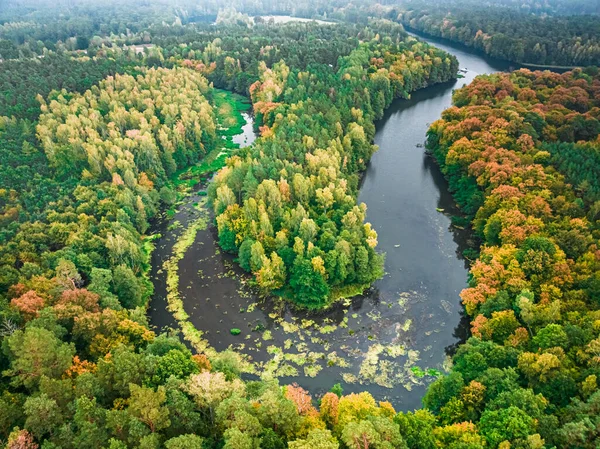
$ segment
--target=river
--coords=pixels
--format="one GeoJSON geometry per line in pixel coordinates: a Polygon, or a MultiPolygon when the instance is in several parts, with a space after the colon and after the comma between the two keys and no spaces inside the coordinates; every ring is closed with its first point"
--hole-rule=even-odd
{"type": "MultiPolygon", "coordinates": [[[[251,358],[256,367],[255,376],[267,378],[278,377],[282,383],[296,382],[318,397],[339,381],[345,392],[369,391],[377,400],[390,400],[397,410],[419,409],[425,389],[436,373],[427,369],[443,370],[448,352],[468,334],[458,293],[466,286],[468,266],[461,254],[469,238],[468,231],[452,228],[450,216],[458,213],[440,170],[423,148],[428,125],[439,118],[443,110],[451,105],[452,90],[470,82],[475,76],[510,69],[509,63],[493,60],[440,40],[424,39],[458,57],[463,79],[414,92],[410,100],[396,100],[377,124],[375,143],[379,146],[364,176],[358,200],[368,205],[367,219],[379,234],[379,250],[386,253],[386,274],[366,294],[319,314],[292,311],[286,304],[260,301],[246,285],[247,280],[230,256],[220,253],[215,241],[216,233],[212,224],[197,233],[194,243],[179,262],[179,290],[190,320],[212,347],[219,351],[231,348],[251,358]],[[238,336],[229,331],[235,328],[241,331],[238,336]]],[[[152,278],[156,287],[150,310],[150,322],[158,329],[176,325],[170,313],[165,310],[166,282],[162,264],[171,254],[173,244],[188,224],[201,214],[196,205],[203,197],[193,194],[170,221],[158,224],[156,230],[162,234],[153,257],[152,278]]],[[[250,144],[254,137],[249,116],[248,123],[239,139],[240,144],[250,144]]]]}

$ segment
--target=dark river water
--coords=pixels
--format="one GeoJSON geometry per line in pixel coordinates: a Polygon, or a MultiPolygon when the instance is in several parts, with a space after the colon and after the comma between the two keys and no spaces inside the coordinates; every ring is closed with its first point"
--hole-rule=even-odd
{"type": "MultiPolygon", "coordinates": [[[[282,383],[296,382],[317,396],[327,391],[338,381],[346,392],[369,391],[377,400],[390,400],[397,410],[411,410],[420,407],[425,388],[435,377],[421,374],[428,369],[444,370],[448,352],[469,333],[462,315],[459,293],[466,285],[468,265],[461,255],[468,242],[469,232],[452,227],[450,216],[458,213],[440,170],[423,149],[427,128],[451,103],[452,90],[472,81],[476,75],[508,70],[510,64],[489,59],[449,43],[431,39],[424,39],[457,56],[463,78],[413,93],[412,99],[395,101],[377,124],[375,142],[379,147],[365,173],[358,200],[368,205],[367,219],[378,233],[378,249],[386,253],[386,275],[364,295],[316,315],[291,310],[287,305],[273,300],[260,301],[246,285],[246,279],[230,257],[221,253],[216,245],[214,224],[197,233],[196,239],[179,264],[179,291],[191,321],[211,347],[219,351],[230,348],[248,356],[255,365],[255,375],[267,379],[278,377],[282,383]],[[239,336],[230,334],[232,328],[241,329],[239,336]]],[[[162,262],[171,256],[173,244],[190,222],[201,213],[195,204],[203,198],[193,194],[171,221],[157,226],[162,236],[153,255],[153,278],[155,290],[150,312],[151,323],[159,329],[177,326],[165,307],[166,285],[162,262]],[[173,226],[174,220],[182,226],[173,226]]],[[[250,144],[254,137],[249,123],[237,138],[240,145],[250,144]]]]}

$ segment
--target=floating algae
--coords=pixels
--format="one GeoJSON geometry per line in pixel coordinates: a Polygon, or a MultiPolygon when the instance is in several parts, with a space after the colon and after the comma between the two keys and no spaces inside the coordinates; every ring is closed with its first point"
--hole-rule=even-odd
{"type": "Polygon", "coordinates": [[[410,328],[412,324],[412,320],[410,319],[406,319],[408,320],[405,320],[404,324],[400,326],[400,330],[401,329],[405,332],[407,332],[410,328]]]}
{"type": "MultiPolygon", "coordinates": [[[[424,381],[411,370],[419,359],[419,352],[410,347],[414,325],[412,319],[404,315],[408,307],[417,302],[425,300],[425,296],[413,290],[400,293],[397,300],[393,298],[383,298],[361,313],[357,313],[352,300],[343,300],[336,315],[291,315],[286,303],[279,298],[259,300],[254,297],[246,279],[236,274],[236,268],[227,261],[223,263],[223,271],[211,269],[217,257],[213,254],[196,259],[202,259],[202,269],[193,269],[197,280],[212,282],[211,278],[224,282],[225,278],[233,279],[237,286],[235,290],[240,300],[229,305],[225,296],[218,304],[208,298],[189,305],[190,310],[202,309],[201,304],[206,304],[219,314],[224,327],[227,315],[233,315],[227,322],[232,333],[245,343],[235,343],[229,340],[229,348],[252,357],[251,366],[244,371],[256,373],[261,379],[270,380],[282,377],[314,378],[327,370],[335,370],[337,378],[349,384],[376,385],[388,389],[401,385],[408,390],[424,381]],[[347,329],[350,321],[354,329],[347,329]]],[[[174,255],[165,267],[172,277],[177,274],[177,265],[191,246],[197,233],[206,230],[208,214],[205,209],[200,208],[200,215],[180,233],[173,249],[174,255]]],[[[189,317],[181,307],[182,313],[177,315],[186,338],[191,341],[196,349],[210,354],[215,353],[206,340],[207,335],[193,328],[189,322],[189,317]]],[[[170,286],[170,293],[180,285],[178,280],[170,286]]],[[[193,278],[186,288],[195,284],[193,278]]],[[[219,337],[219,344],[223,344],[223,337],[219,337]]],[[[220,332],[213,329],[213,335],[220,332]]],[[[178,295],[183,302],[183,295],[178,295]]]]}
{"type": "Polygon", "coordinates": [[[270,330],[265,330],[262,335],[263,340],[268,341],[268,340],[272,340],[273,338],[272,334],[270,330]]]}
{"type": "Polygon", "coordinates": [[[333,325],[328,325],[321,327],[319,330],[320,333],[325,334],[329,334],[335,332],[335,331],[337,328],[337,326],[333,325]]]}
{"type": "Polygon", "coordinates": [[[322,366],[317,364],[315,364],[308,366],[304,367],[304,374],[308,377],[316,377],[318,374],[323,368],[322,366]]]}
{"type": "Polygon", "coordinates": [[[357,383],[358,379],[357,378],[354,374],[350,373],[342,373],[342,378],[346,383],[351,384],[357,383]]]}

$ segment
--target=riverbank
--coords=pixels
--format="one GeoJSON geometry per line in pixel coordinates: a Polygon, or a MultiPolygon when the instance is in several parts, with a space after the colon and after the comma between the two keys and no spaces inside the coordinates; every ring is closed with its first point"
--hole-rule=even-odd
{"type": "Polygon", "coordinates": [[[226,158],[237,148],[251,144],[255,137],[252,128],[253,123],[250,116],[251,106],[249,99],[240,95],[215,88],[212,100],[217,120],[220,144],[198,164],[181,171],[174,176],[171,186],[177,193],[177,202],[156,220],[152,227],[152,232],[146,239],[152,246],[148,247],[151,263],[151,268],[148,276],[154,284],[154,292],[149,305],[149,314],[151,327],[158,332],[169,331],[179,332],[185,327],[188,343],[198,340],[197,333],[193,331],[193,326],[186,325],[184,306],[177,302],[178,298],[171,293],[172,304],[169,309],[168,294],[177,290],[174,288],[177,264],[171,259],[186,252],[182,241],[193,243],[196,235],[191,235],[192,230],[206,230],[209,221],[208,210],[204,205],[208,183],[213,174],[224,166],[226,158]],[[172,254],[174,248],[179,242],[179,250],[172,254]]]}
{"type": "Polygon", "coordinates": [[[521,68],[528,68],[534,70],[546,70],[555,71],[560,73],[582,67],[578,66],[546,65],[523,62],[517,62],[505,59],[497,58],[488,54],[481,50],[465,44],[459,41],[454,40],[439,36],[435,36],[402,23],[402,25],[409,34],[439,47],[440,43],[449,45],[457,49],[461,49],[473,54],[479,55],[489,61],[505,65],[509,65],[511,71],[520,69],[521,68]]]}

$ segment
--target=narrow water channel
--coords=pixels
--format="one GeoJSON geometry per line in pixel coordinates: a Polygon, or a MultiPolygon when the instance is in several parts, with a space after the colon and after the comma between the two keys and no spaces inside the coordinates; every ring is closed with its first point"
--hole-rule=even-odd
{"type": "MultiPolygon", "coordinates": [[[[434,377],[422,374],[429,369],[443,370],[448,351],[464,336],[466,329],[461,324],[460,290],[466,286],[467,266],[461,254],[469,235],[451,226],[450,216],[457,213],[445,180],[431,158],[425,154],[423,146],[427,129],[451,103],[452,90],[469,82],[477,75],[510,69],[508,64],[491,60],[445,42],[423,39],[457,56],[463,77],[455,82],[428,88],[413,94],[411,100],[399,100],[393,103],[377,126],[375,141],[380,149],[373,157],[364,177],[358,200],[368,205],[367,218],[379,234],[379,250],[386,253],[386,274],[367,294],[318,315],[294,312],[285,304],[261,303],[245,285],[245,279],[231,257],[221,253],[215,241],[216,234],[213,224],[197,234],[196,239],[179,264],[179,290],[190,320],[212,347],[219,351],[231,348],[251,358],[256,365],[256,375],[266,379],[277,377],[284,383],[296,382],[317,396],[340,382],[345,392],[369,391],[378,400],[390,400],[398,411],[419,408],[426,386],[434,377]],[[234,328],[242,330],[238,336],[229,332],[234,328]]],[[[158,226],[162,236],[153,257],[152,277],[155,284],[155,294],[151,303],[150,320],[159,329],[176,325],[165,307],[166,285],[161,263],[171,255],[171,247],[187,224],[200,213],[195,206],[201,197],[193,195],[174,217],[182,226],[169,228],[168,222],[158,226]]],[[[250,122],[239,137],[241,145],[250,144],[253,139],[250,122]]]]}

